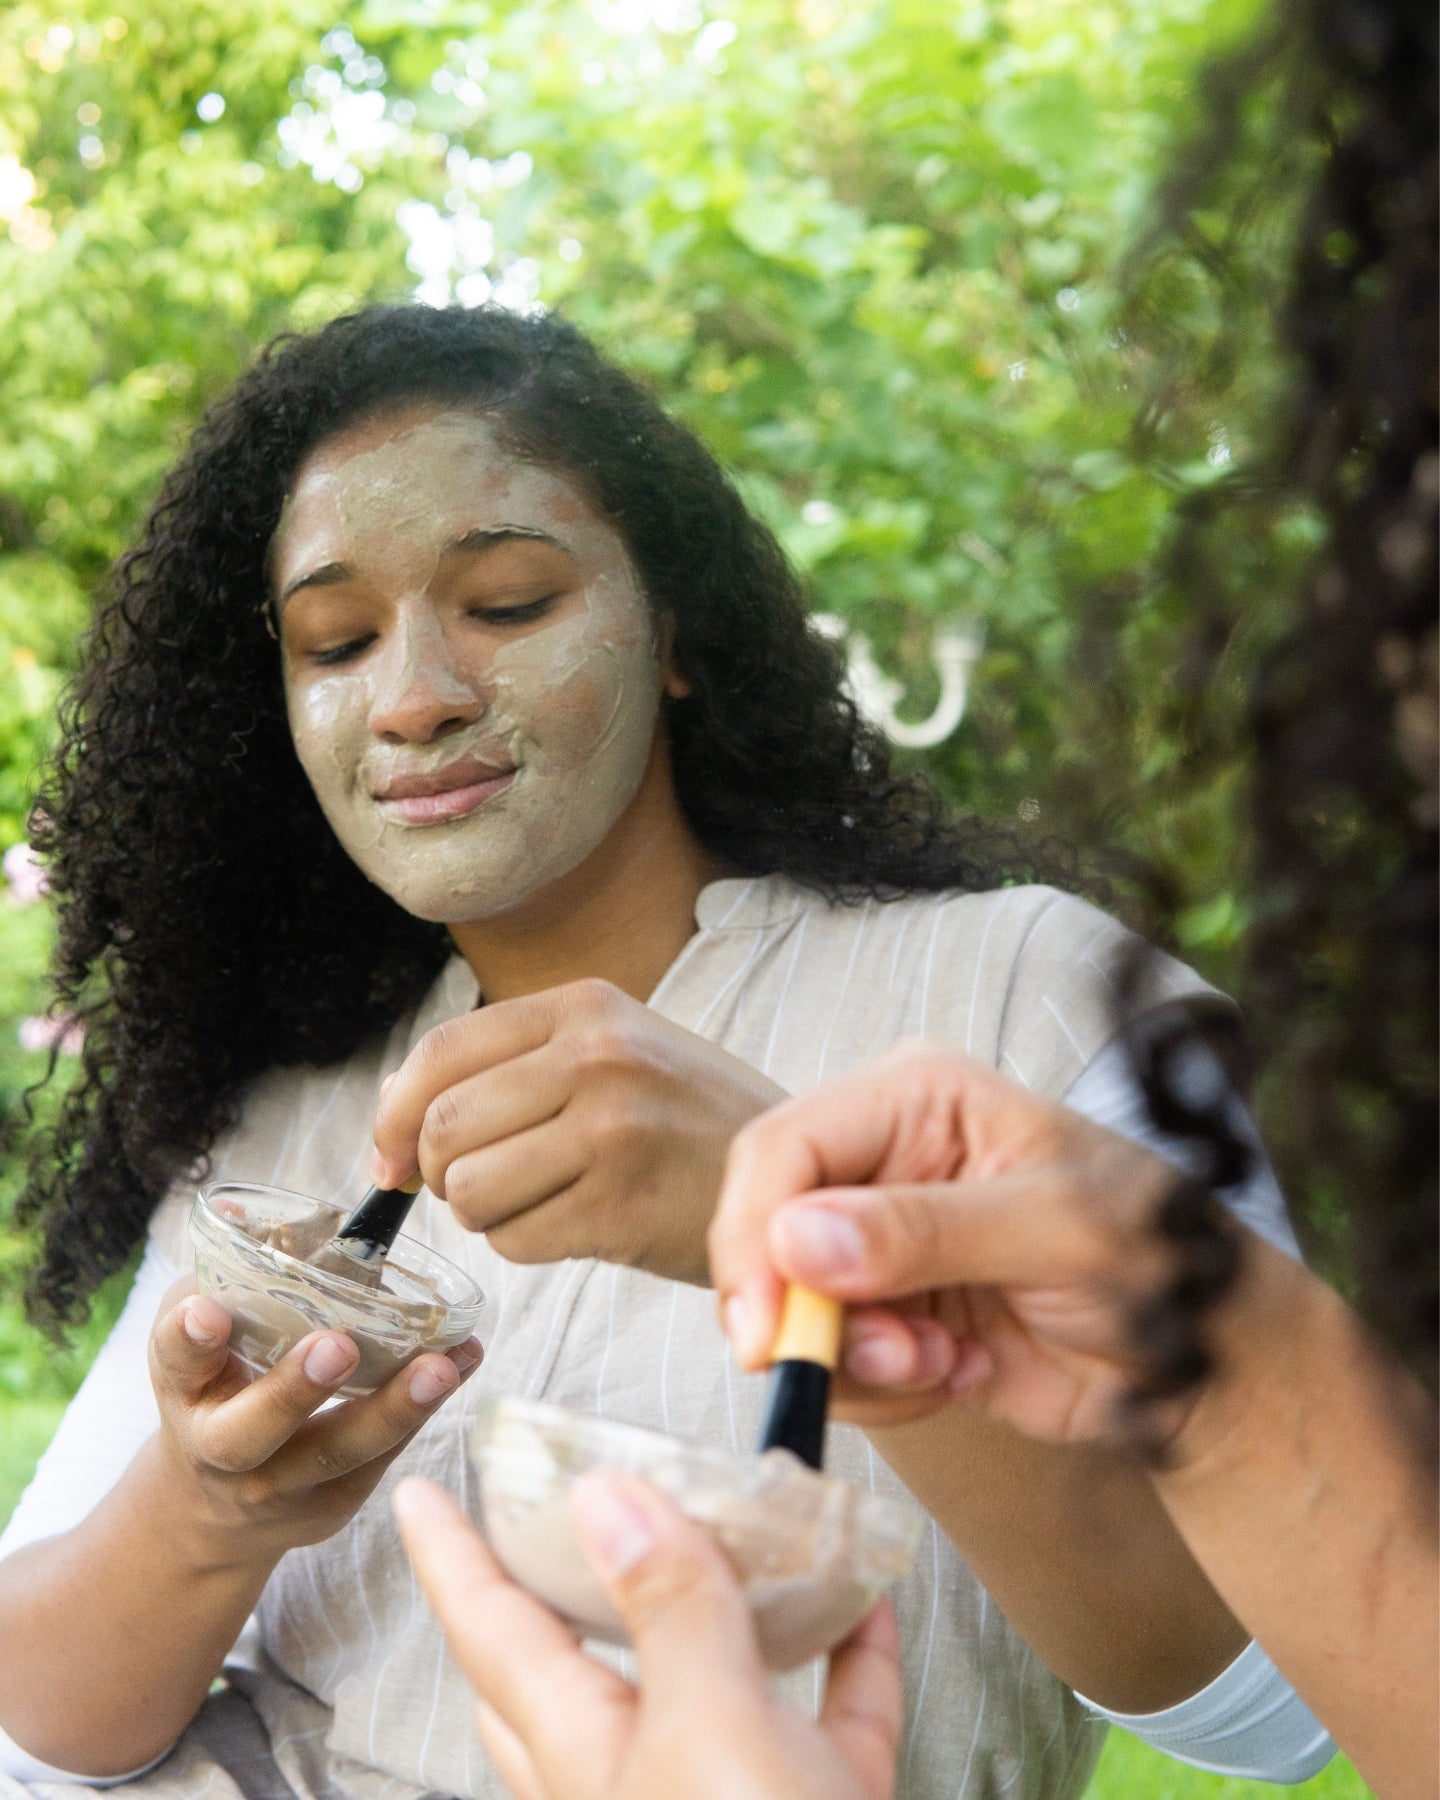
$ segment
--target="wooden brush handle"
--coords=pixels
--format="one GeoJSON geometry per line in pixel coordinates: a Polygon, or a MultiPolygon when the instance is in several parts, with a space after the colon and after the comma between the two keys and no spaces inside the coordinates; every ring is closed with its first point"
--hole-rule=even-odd
{"type": "Polygon", "coordinates": [[[771,1362],[800,1361],[814,1364],[833,1372],[838,1363],[843,1319],[842,1303],[802,1285],[792,1283],[787,1288],[779,1328],[771,1353],[771,1362]]]}

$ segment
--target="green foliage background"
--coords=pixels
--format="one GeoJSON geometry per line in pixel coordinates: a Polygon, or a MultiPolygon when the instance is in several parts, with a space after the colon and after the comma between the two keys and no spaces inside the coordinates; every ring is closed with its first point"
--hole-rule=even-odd
{"type": "MultiPolygon", "coordinates": [[[[1140,866],[1169,886],[1181,949],[1232,987],[1247,910],[1241,764],[1231,746],[1239,699],[1314,526],[1244,487],[1287,376],[1270,334],[1304,156],[1256,131],[1237,151],[1243,229],[1201,218],[1123,280],[1122,257],[1153,214],[1157,174],[1198,119],[1197,70],[1256,26],[1256,0],[356,0],[342,15],[316,0],[20,0],[0,13],[0,850],[22,839],[28,792],[95,591],[195,419],[267,338],[378,298],[538,300],[566,311],[709,441],[808,576],[817,604],[864,629],[922,717],[937,693],[928,647],[937,621],[963,610],[987,628],[968,718],[951,741],[922,759],[960,806],[1071,842],[1138,905],[1140,866]],[[1198,618],[1173,557],[1178,525],[1218,488],[1245,498],[1188,545],[1226,604],[1198,618]]],[[[18,1481],[118,1303],[113,1291],[69,1352],[40,1346],[15,1304],[26,1250],[13,1231],[0,1238],[0,1419],[7,1419],[7,1479],[18,1481]]],[[[17,1048],[17,1021],[42,1010],[47,911],[0,901],[0,1105],[11,1117],[45,1060],[17,1048]]],[[[14,1158],[0,1170],[0,1207],[15,1194],[14,1158]]]]}

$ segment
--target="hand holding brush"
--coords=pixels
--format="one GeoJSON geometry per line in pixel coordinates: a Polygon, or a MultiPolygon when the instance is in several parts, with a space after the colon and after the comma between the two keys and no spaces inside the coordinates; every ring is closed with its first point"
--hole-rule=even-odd
{"type": "Polygon", "coordinates": [[[327,1273],[341,1275],[370,1287],[380,1286],[385,1259],[424,1181],[419,1171],[395,1188],[372,1187],[346,1220],[338,1232],[305,1260],[327,1273]]]}
{"type": "Polygon", "coordinates": [[[757,1447],[760,1452],[775,1448],[788,1449],[809,1468],[821,1470],[831,1381],[839,1356],[843,1314],[840,1302],[796,1283],[786,1289],[779,1329],[770,1355],[771,1369],[765,1418],[757,1447]]]}

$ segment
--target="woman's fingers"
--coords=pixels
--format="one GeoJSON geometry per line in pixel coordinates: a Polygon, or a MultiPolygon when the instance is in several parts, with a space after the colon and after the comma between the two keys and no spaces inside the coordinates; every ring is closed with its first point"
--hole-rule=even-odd
{"type": "Polygon", "coordinates": [[[548,1040],[553,1028],[554,1010],[546,996],[538,995],[483,1007],[444,1023],[425,1034],[383,1085],[374,1123],[376,1159],[371,1172],[382,1185],[402,1181],[419,1166],[419,1144],[431,1103],[456,1084],[535,1049],[548,1040]]]}
{"type": "Polygon", "coordinates": [[[893,1790],[903,1711],[899,1658],[899,1635],[893,1608],[888,1599],[880,1601],[851,1636],[832,1654],[825,1699],[820,1715],[821,1726],[855,1774],[869,1800],[888,1800],[893,1790]]]}
{"type": "Polygon", "coordinates": [[[719,1203],[707,1236],[709,1263],[727,1331],[742,1367],[756,1367],[765,1360],[776,1333],[784,1287],[770,1263],[765,1242],[766,1221],[774,1210],[791,1199],[837,1180],[866,1180],[882,1160],[890,1137],[890,1115],[883,1096],[862,1092],[855,1075],[779,1104],[741,1129],[730,1145],[719,1203]]]}
{"type": "Polygon", "coordinates": [[[534,1759],[523,1740],[487,1702],[477,1698],[475,1705],[476,1730],[483,1747],[515,1800],[555,1800],[542,1780],[534,1759]]]}
{"type": "MultiPolygon", "coordinates": [[[[528,1256],[516,1254],[520,1223],[528,1213],[575,1185],[590,1164],[587,1147],[566,1129],[566,1120],[553,1120],[456,1157],[445,1172],[445,1197],[458,1221],[468,1230],[501,1234],[491,1239],[493,1247],[510,1260],[534,1260],[528,1256]]],[[[553,1228],[553,1220],[541,1223],[536,1248],[540,1260],[562,1260],[569,1252],[553,1243],[545,1234],[553,1228]]]]}
{"type": "MultiPolygon", "coordinates": [[[[559,1767],[570,1783],[560,1791],[604,1793],[607,1768],[613,1764],[615,1726],[633,1710],[634,1696],[622,1678],[586,1656],[556,1616],[510,1581],[456,1502],[434,1483],[410,1477],[397,1485],[393,1502],[404,1542],[419,1582],[446,1635],[453,1654],[478,1697],[520,1745],[548,1788],[551,1772],[559,1767]],[[582,1787],[574,1775],[577,1759],[590,1765],[591,1780],[582,1787]]],[[[515,1746],[506,1737],[513,1761],[515,1746]]]]}
{"type": "Polygon", "coordinates": [[[281,1491],[298,1490],[341,1476],[398,1448],[479,1363],[482,1353],[475,1339],[444,1355],[433,1353],[417,1358],[375,1393],[314,1417],[355,1369],[360,1353],[348,1335],[324,1330],[301,1340],[274,1368],[221,1401],[199,1409],[188,1434],[192,1452],[212,1468],[231,1473],[248,1472],[275,1458],[274,1482],[281,1491]]]}
{"type": "Polygon", "coordinates": [[[627,1628],[637,1656],[646,1705],[662,1717],[703,1716],[706,1693],[736,1689],[762,1698],[768,1691],[750,1610],[734,1572],[716,1545],[662,1493],[636,1477],[601,1470],[583,1478],[572,1491],[570,1504],[581,1545],[627,1628]]]}
{"type": "Polygon", "coordinates": [[[173,1285],[163,1300],[150,1340],[151,1373],[157,1396],[163,1407],[168,1400],[187,1408],[197,1403],[225,1372],[230,1362],[229,1341],[232,1323],[228,1312],[213,1298],[195,1293],[193,1280],[173,1285]]]}
{"type": "Polygon", "coordinates": [[[479,1365],[483,1354],[477,1340],[472,1339],[447,1353],[429,1353],[414,1360],[377,1391],[310,1420],[295,1435],[281,1459],[285,1477],[299,1486],[343,1476],[399,1449],[479,1365]]]}
{"type": "Polygon", "coordinates": [[[861,1384],[903,1391],[923,1391],[945,1385],[955,1369],[960,1349],[953,1335],[941,1322],[922,1316],[903,1317],[880,1309],[858,1309],[847,1315],[842,1342],[842,1366],[846,1375],[861,1384]]]}
{"type": "Polygon", "coordinates": [[[349,1336],[337,1331],[316,1331],[300,1341],[272,1369],[225,1398],[197,1409],[189,1435],[192,1451],[211,1468],[233,1473],[254,1469],[274,1455],[351,1374],[359,1360],[359,1351],[349,1336]]]}
{"type": "MultiPolygon", "coordinates": [[[[432,1191],[454,1206],[463,1200],[455,1177],[470,1157],[504,1149],[512,1140],[536,1136],[555,1120],[574,1091],[574,1071],[548,1045],[459,1080],[435,1096],[425,1111],[418,1144],[418,1162],[432,1191]]],[[[508,1196],[496,1205],[500,1214],[517,1208],[508,1196]]],[[[484,1201],[483,1193],[470,1188],[467,1197],[484,1201]]],[[[474,1228],[483,1230],[487,1222],[482,1211],[474,1228]]]]}
{"type": "Polygon", "coordinates": [[[574,1638],[547,1609],[511,1583],[459,1504],[434,1482],[410,1476],[396,1485],[392,1504],[414,1572],[465,1675],[483,1699],[510,1723],[526,1716],[530,1690],[523,1677],[517,1685],[514,1672],[520,1665],[542,1674],[565,1662],[577,1650],[574,1638]]]}

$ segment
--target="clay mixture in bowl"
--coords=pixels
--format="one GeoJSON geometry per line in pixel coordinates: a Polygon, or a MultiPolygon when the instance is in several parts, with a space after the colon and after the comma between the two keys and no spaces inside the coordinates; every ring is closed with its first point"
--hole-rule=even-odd
{"type": "Polygon", "coordinates": [[[589,1469],[617,1468],[642,1476],[667,1493],[720,1544],[743,1581],[766,1664],[776,1671],[794,1667],[828,1651],[858,1623],[883,1591],[910,1568],[921,1521],[910,1508],[811,1470],[782,1449],[754,1455],[692,1445],[647,1429],[600,1420],[546,1404],[503,1399],[482,1406],[471,1443],[481,1471],[484,1524],[494,1552],[511,1576],[589,1636],[620,1644],[628,1642],[622,1622],[605,1596],[573,1533],[567,1499],[572,1484],[589,1469]]]}
{"type": "Polygon", "coordinates": [[[356,1279],[314,1267],[306,1260],[335,1234],[347,1210],[283,1190],[249,1183],[217,1183],[200,1191],[190,1219],[198,1285],[224,1305],[234,1321],[230,1349],[257,1374],[269,1368],[297,1342],[316,1328],[337,1329],[350,1336],[360,1351],[359,1364],[339,1393],[351,1397],[372,1392],[422,1351],[445,1351],[471,1336],[485,1299],[469,1275],[415,1240],[400,1236],[378,1268],[358,1268],[356,1279]]]}

